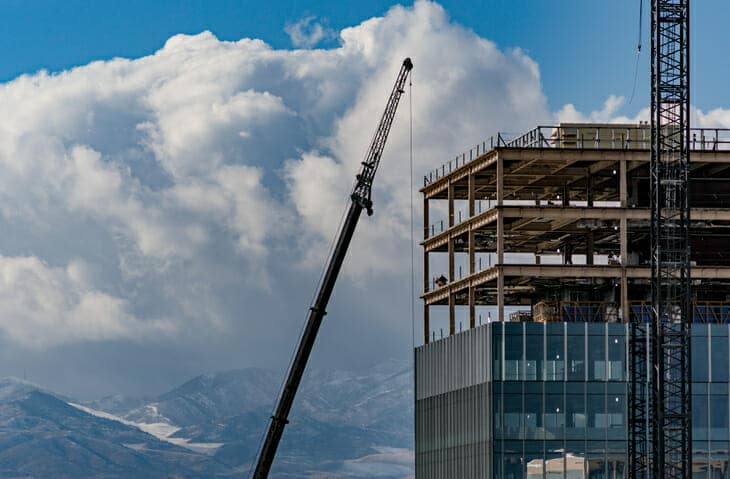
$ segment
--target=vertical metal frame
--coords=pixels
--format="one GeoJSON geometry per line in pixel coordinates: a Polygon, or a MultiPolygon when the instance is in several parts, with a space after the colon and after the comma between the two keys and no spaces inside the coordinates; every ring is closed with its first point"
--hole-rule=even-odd
{"type": "Polygon", "coordinates": [[[652,137],[650,167],[652,316],[650,329],[641,318],[632,325],[632,373],[630,432],[631,478],[689,478],[691,474],[691,377],[690,362],[691,294],[689,228],[690,222],[689,192],[690,102],[689,37],[689,0],[652,0],[651,41],[652,45],[651,110],[652,137]],[[650,350],[645,351],[643,346],[650,337],[650,350]],[[648,358],[651,368],[643,367],[648,358]],[[652,385],[649,392],[644,384],[652,385]]]}

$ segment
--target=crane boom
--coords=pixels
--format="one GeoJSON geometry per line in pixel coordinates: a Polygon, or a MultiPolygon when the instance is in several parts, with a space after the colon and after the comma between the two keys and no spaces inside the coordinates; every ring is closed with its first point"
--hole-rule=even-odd
{"type": "Polygon", "coordinates": [[[401,96],[404,92],[405,83],[408,75],[413,66],[410,58],[405,58],[383,114],[360,171],[356,177],[356,184],[350,197],[351,202],[344,222],[340,230],[314,301],[310,308],[303,332],[285,382],[269,425],[264,442],[260,451],[253,477],[255,479],[266,479],[268,475],[285,427],[288,422],[288,417],[319,329],[326,312],[327,306],[363,208],[368,215],[372,215],[372,185],[401,96]]]}

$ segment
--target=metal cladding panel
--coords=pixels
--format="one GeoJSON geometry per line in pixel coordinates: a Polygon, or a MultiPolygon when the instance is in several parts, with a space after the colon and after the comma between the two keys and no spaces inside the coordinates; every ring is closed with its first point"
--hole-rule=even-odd
{"type": "Polygon", "coordinates": [[[416,478],[421,479],[445,479],[449,478],[470,479],[484,479],[489,477],[493,468],[491,464],[491,393],[488,382],[416,401],[416,478]]]}
{"type": "Polygon", "coordinates": [[[491,350],[491,329],[488,324],[418,347],[415,352],[416,396],[416,400],[419,400],[491,381],[489,362],[491,350]]]}

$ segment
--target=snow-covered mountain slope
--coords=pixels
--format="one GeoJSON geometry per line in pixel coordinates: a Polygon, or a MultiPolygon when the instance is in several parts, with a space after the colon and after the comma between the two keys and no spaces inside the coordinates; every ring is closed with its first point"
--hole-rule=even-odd
{"type": "MultiPolygon", "coordinates": [[[[164,394],[150,399],[113,396],[84,403],[57,395],[35,384],[12,378],[0,380],[0,477],[67,478],[197,478],[244,477],[254,459],[278,391],[282,373],[256,369],[243,369],[199,376],[164,394]]],[[[402,479],[413,475],[413,396],[410,364],[402,361],[387,361],[363,371],[313,371],[305,376],[272,472],[271,478],[365,478],[402,479]]]]}
{"type": "Polygon", "coordinates": [[[72,406],[62,399],[30,383],[9,378],[0,381],[0,477],[67,478],[98,478],[227,477],[231,472],[230,468],[209,457],[160,440],[134,427],[112,420],[95,416],[72,406]]]}

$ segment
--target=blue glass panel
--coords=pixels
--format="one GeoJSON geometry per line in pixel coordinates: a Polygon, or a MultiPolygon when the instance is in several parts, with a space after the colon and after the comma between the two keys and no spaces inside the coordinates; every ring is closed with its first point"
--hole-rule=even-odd
{"type": "Polygon", "coordinates": [[[523,459],[522,455],[512,454],[505,454],[503,462],[503,477],[506,479],[524,479],[523,464],[523,459]]]}
{"type": "Polygon", "coordinates": [[[614,394],[609,394],[607,397],[607,436],[609,440],[621,440],[626,438],[627,433],[626,424],[626,398],[624,395],[614,394]]]}
{"type": "Polygon", "coordinates": [[[569,390],[566,396],[566,439],[572,440],[585,439],[587,419],[585,408],[585,397],[582,384],[580,384],[580,391],[571,393],[569,390]]]}
{"type": "MultiPolygon", "coordinates": [[[[715,336],[715,332],[713,327],[713,335],[711,341],[711,357],[712,379],[713,382],[728,382],[728,366],[729,362],[728,353],[728,336],[715,336]]],[[[726,327],[723,327],[726,333],[726,327]]]]}
{"type": "Polygon", "coordinates": [[[691,338],[691,354],[692,376],[693,381],[698,382],[707,382],[709,379],[708,344],[708,338],[703,336],[696,336],[694,333],[694,326],[693,329],[693,334],[691,338]]]}
{"type": "Polygon", "coordinates": [[[715,441],[726,441],[730,440],[728,428],[730,425],[728,421],[728,395],[709,395],[710,404],[709,408],[710,414],[710,439],[714,445],[715,441]]]}
{"type": "Polygon", "coordinates": [[[545,373],[545,380],[550,381],[562,381],[565,376],[564,363],[565,365],[565,339],[561,331],[559,335],[550,335],[546,336],[546,350],[545,373]]]}
{"type": "Polygon", "coordinates": [[[514,381],[522,379],[522,368],[523,344],[521,330],[520,328],[519,334],[511,334],[505,335],[504,342],[505,351],[504,352],[504,361],[503,368],[504,372],[503,379],[506,381],[514,381]]]}
{"type": "Polygon", "coordinates": [[[497,323],[491,324],[492,330],[492,377],[495,382],[503,379],[502,365],[501,361],[503,349],[503,337],[501,333],[501,324],[497,323]]]}
{"type": "Polygon", "coordinates": [[[522,421],[523,425],[522,436],[523,438],[533,440],[540,439],[544,439],[544,427],[542,419],[542,394],[525,394],[524,399],[524,412],[522,421]]]}
{"type": "Polygon", "coordinates": [[[545,438],[549,440],[562,440],[564,436],[565,420],[565,414],[564,395],[560,394],[545,394],[544,424],[545,430],[545,438]]]}
{"type": "Polygon", "coordinates": [[[587,415],[588,421],[587,438],[589,441],[602,440],[606,440],[606,435],[608,423],[606,408],[606,398],[604,393],[596,394],[589,393],[587,396],[587,415]]]}
{"type": "Polygon", "coordinates": [[[567,360],[568,367],[567,376],[570,381],[585,381],[585,336],[581,334],[578,336],[567,336],[567,360]]]}
{"type": "Polygon", "coordinates": [[[502,398],[501,391],[498,390],[498,386],[501,386],[501,384],[497,384],[494,390],[492,403],[493,405],[493,426],[494,434],[495,438],[500,439],[503,437],[503,427],[501,407],[502,405],[502,398]]]}
{"type": "Polygon", "coordinates": [[[626,335],[612,335],[608,337],[608,353],[607,376],[607,380],[620,381],[625,379],[625,364],[626,352],[625,348],[626,342],[626,335]]]}
{"type": "Polygon", "coordinates": [[[526,339],[525,376],[527,381],[534,380],[542,380],[543,376],[542,371],[543,367],[544,345],[544,337],[541,335],[527,334],[526,339]]]}
{"type": "Polygon", "coordinates": [[[693,394],[692,399],[692,439],[698,441],[705,441],[709,439],[708,430],[709,423],[708,396],[693,394]]]}
{"type": "Polygon", "coordinates": [[[710,326],[711,334],[713,337],[728,336],[728,325],[726,324],[713,324],[711,325],[710,326]]]}
{"type": "Polygon", "coordinates": [[[605,336],[588,336],[588,366],[589,380],[596,380],[601,381],[606,380],[606,374],[607,370],[606,365],[606,340],[605,336]]]}
{"type": "Polygon", "coordinates": [[[522,412],[522,399],[521,395],[504,394],[503,411],[504,411],[503,418],[502,438],[506,439],[520,439],[520,427],[522,412]]]}

